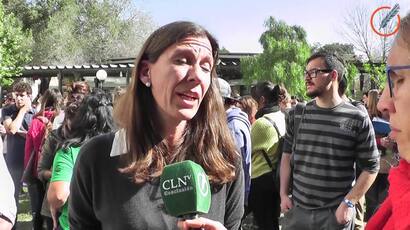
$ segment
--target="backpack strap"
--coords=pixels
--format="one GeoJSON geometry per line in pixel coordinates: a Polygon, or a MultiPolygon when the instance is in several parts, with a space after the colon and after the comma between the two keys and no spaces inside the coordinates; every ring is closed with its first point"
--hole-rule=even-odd
{"type": "Polygon", "coordinates": [[[298,132],[299,134],[300,129],[300,125],[303,121],[303,120],[305,113],[306,105],[303,103],[297,103],[295,109],[293,120],[294,127],[293,131],[293,138],[292,149],[292,153],[295,152],[296,144],[296,140],[298,132]],[[298,115],[300,115],[300,119],[296,119],[297,114],[298,115]]]}
{"type": "Polygon", "coordinates": [[[348,98],[349,102],[354,106],[356,107],[364,105],[363,106],[365,105],[360,101],[355,100],[350,98],[348,98]]]}
{"type": "Polygon", "coordinates": [[[250,124],[248,120],[243,117],[239,116],[232,116],[234,117],[229,117],[227,120],[228,123],[235,120],[241,121],[243,123],[249,128],[250,124]]]}
{"type": "Polygon", "coordinates": [[[264,118],[270,122],[275,129],[278,134],[279,137],[282,137],[280,134],[279,130],[275,122],[276,121],[274,121],[270,118],[266,116],[263,116],[264,118]]]}
{"type": "MultiPolygon", "coordinates": [[[[270,118],[266,116],[263,116],[263,118],[264,118],[270,122],[275,129],[278,135],[278,139],[282,138],[282,136],[281,136],[278,128],[275,122],[276,121],[274,121],[270,118]]],[[[265,151],[261,151],[263,152],[263,155],[268,164],[271,169],[273,169],[273,165],[266,152],[265,151]]],[[[278,150],[276,151],[282,151],[279,149],[283,148],[281,146],[281,142],[279,142],[278,150]]]]}
{"type": "Polygon", "coordinates": [[[283,151],[283,148],[284,138],[280,133],[278,128],[275,122],[270,118],[266,116],[263,117],[270,122],[275,129],[277,133],[278,137],[278,146],[276,150],[277,160],[274,169],[272,163],[267,155],[267,153],[263,151],[263,155],[268,164],[272,170],[274,184],[276,191],[280,191],[280,168],[283,151]]]}

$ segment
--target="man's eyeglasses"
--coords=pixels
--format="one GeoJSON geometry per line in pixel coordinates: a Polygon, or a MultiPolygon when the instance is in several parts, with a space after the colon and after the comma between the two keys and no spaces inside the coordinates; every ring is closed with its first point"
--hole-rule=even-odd
{"type": "Polygon", "coordinates": [[[388,82],[390,93],[390,97],[393,97],[393,92],[394,86],[395,88],[394,82],[391,78],[391,74],[397,70],[399,70],[410,69],[410,65],[406,65],[402,66],[388,66],[386,69],[386,71],[388,82]]]}
{"type": "Polygon", "coordinates": [[[318,73],[321,72],[325,73],[329,73],[333,70],[331,69],[317,69],[316,68],[312,69],[307,71],[307,70],[304,71],[304,75],[305,77],[316,78],[318,73]]]}

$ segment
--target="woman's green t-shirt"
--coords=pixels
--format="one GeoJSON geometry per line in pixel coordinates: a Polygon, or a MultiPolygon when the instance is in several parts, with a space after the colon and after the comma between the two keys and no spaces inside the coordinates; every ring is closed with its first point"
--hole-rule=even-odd
{"type": "MultiPolygon", "coordinates": [[[[70,183],[73,172],[74,165],[76,161],[80,148],[81,147],[70,147],[66,151],[61,149],[57,151],[56,155],[53,162],[51,182],[60,181],[64,181],[70,183]]],[[[61,213],[59,219],[59,223],[62,229],[67,230],[69,229],[68,212],[68,204],[67,202],[62,206],[61,213]]]]}

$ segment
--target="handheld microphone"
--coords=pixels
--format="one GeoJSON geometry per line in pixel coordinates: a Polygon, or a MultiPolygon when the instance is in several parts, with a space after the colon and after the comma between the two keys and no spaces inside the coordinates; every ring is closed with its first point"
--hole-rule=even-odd
{"type": "Polygon", "coordinates": [[[161,194],[166,210],[170,215],[187,219],[193,219],[197,217],[198,213],[208,213],[211,202],[211,192],[208,178],[201,166],[189,160],[179,162],[165,166],[162,174],[160,178],[161,194]]]}

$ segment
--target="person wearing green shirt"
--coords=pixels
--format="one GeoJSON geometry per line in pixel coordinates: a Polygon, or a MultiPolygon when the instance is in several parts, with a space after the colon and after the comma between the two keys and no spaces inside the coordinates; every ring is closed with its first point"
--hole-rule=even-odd
{"type": "Polygon", "coordinates": [[[67,201],[70,194],[70,183],[74,168],[75,163],[81,146],[92,137],[115,130],[115,127],[112,114],[113,109],[110,96],[102,91],[98,90],[93,92],[85,98],[79,106],[77,113],[70,122],[70,129],[64,142],[61,149],[57,152],[53,163],[51,180],[47,195],[53,220],[54,229],[58,229],[69,230],[68,205],[67,201]],[[58,212],[62,213],[57,220],[58,212]]]}
{"type": "MultiPolygon", "coordinates": [[[[67,150],[61,149],[57,152],[53,162],[52,175],[50,182],[51,181],[62,185],[66,191],[69,191],[69,187],[72,175],[75,162],[80,149],[80,147],[71,147],[67,150]]],[[[59,219],[59,223],[62,229],[69,229],[68,216],[68,204],[66,201],[68,197],[67,196],[63,205],[61,209],[61,213],[59,219]]]]}
{"type": "Polygon", "coordinates": [[[251,165],[251,187],[249,199],[249,207],[254,217],[255,223],[258,229],[270,229],[279,230],[280,202],[279,192],[275,185],[273,177],[279,157],[277,153],[279,146],[279,138],[284,135],[286,130],[285,115],[280,111],[279,103],[284,96],[281,91],[281,87],[268,81],[260,82],[251,90],[252,97],[258,102],[258,110],[255,116],[256,120],[252,125],[251,130],[252,156],[251,165]]]}

